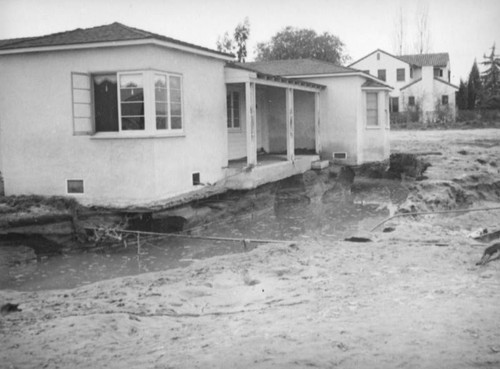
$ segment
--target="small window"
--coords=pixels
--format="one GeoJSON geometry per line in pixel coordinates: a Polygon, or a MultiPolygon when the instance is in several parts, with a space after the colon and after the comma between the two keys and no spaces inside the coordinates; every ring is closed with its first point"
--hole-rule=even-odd
{"type": "Polygon", "coordinates": [[[377,60],[380,60],[380,53],[377,53],[377,60]]]}
{"type": "Polygon", "coordinates": [[[413,96],[409,96],[408,101],[408,105],[411,106],[415,106],[415,97],[413,96]]]}
{"type": "Polygon", "coordinates": [[[367,93],[366,96],[367,121],[367,126],[378,126],[378,94],[376,93],[367,93]]]}
{"type": "Polygon", "coordinates": [[[405,69],[403,68],[399,68],[401,69],[397,69],[397,81],[405,81],[405,69]]]}
{"type": "Polygon", "coordinates": [[[194,186],[199,185],[201,184],[200,179],[200,173],[198,172],[192,174],[192,183],[194,186]]]}
{"type": "Polygon", "coordinates": [[[447,105],[448,103],[448,95],[443,95],[441,100],[442,104],[443,105],[447,105]]]}
{"type": "Polygon", "coordinates": [[[411,69],[410,67],[410,79],[414,78],[413,77],[413,72],[414,72],[412,67],[411,69]]]}
{"type": "Polygon", "coordinates": [[[394,113],[398,113],[399,111],[399,97],[391,97],[390,100],[390,112],[394,113]]]}
{"type": "Polygon", "coordinates": [[[240,129],[240,110],[239,103],[240,95],[238,91],[230,91],[227,95],[227,127],[230,129],[240,129]]]}
{"type": "Polygon", "coordinates": [[[333,158],[336,159],[346,159],[347,157],[347,153],[345,152],[337,152],[333,153],[333,158]]]}
{"type": "Polygon", "coordinates": [[[434,77],[443,77],[443,70],[440,68],[434,68],[434,77]]]}
{"type": "Polygon", "coordinates": [[[84,184],[83,180],[67,180],[67,193],[70,194],[83,194],[84,192],[84,184]]]}
{"type": "Polygon", "coordinates": [[[384,69],[379,69],[377,73],[379,79],[385,81],[386,81],[386,70],[384,69]]]}

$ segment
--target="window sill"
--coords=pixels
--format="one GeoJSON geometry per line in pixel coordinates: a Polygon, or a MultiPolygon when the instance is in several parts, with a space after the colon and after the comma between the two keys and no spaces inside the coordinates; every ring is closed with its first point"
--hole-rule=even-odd
{"type": "Polygon", "coordinates": [[[151,139],[166,138],[181,137],[185,137],[185,133],[183,132],[172,132],[166,133],[146,132],[99,132],[94,134],[89,137],[94,140],[119,139],[151,139]]]}
{"type": "Polygon", "coordinates": [[[242,132],[242,129],[240,128],[228,128],[228,133],[233,133],[237,134],[242,132]]]}
{"type": "Polygon", "coordinates": [[[381,129],[381,126],[366,126],[366,129],[369,130],[377,130],[381,129]]]}

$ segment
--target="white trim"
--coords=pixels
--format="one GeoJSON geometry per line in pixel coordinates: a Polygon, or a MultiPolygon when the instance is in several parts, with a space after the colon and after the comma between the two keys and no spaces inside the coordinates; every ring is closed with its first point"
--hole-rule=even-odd
{"type": "Polygon", "coordinates": [[[111,132],[97,132],[89,137],[93,140],[121,139],[144,139],[167,138],[184,137],[187,135],[183,132],[161,133],[154,133],[150,131],[135,131],[129,130],[131,131],[111,132]]]}
{"type": "Polygon", "coordinates": [[[0,50],[0,55],[43,52],[54,51],[83,50],[81,49],[101,48],[120,47],[127,46],[150,45],[154,45],[177,50],[228,61],[234,61],[234,57],[226,56],[217,53],[198,49],[197,48],[166,41],[151,39],[143,40],[117,41],[99,42],[80,44],[78,44],[32,47],[14,49],[0,50]]]}
{"type": "Polygon", "coordinates": [[[250,82],[252,82],[258,85],[263,85],[284,88],[290,88],[296,90],[300,90],[310,92],[320,92],[322,88],[317,88],[298,85],[296,84],[276,81],[262,80],[264,79],[254,78],[250,78],[250,82]]]}

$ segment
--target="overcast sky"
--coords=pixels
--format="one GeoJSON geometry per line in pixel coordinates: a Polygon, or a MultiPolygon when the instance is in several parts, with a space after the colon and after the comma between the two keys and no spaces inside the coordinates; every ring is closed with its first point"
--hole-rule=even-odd
{"type": "MultiPolygon", "coordinates": [[[[404,10],[409,34],[415,23],[415,14],[419,0],[0,0],[0,39],[43,35],[78,28],[84,28],[117,22],[214,49],[217,38],[226,31],[230,31],[248,15],[252,31],[249,42],[249,60],[253,59],[256,42],[267,41],[278,31],[288,25],[303,28],[312,28],[318,33],[329,32],[337,36],[345,43],[347,52],[354,61],[378,48],[394,53],[394,39],[395,19],[400,7],[404,10]]],[[[493,43],[497,41],[500,54],[500,0],[423,0],[428,3],[431,41],[431,52],[449,52],[451,61],[452,81],[458,84],[460,77],[466,79],[475,57],[481,62],[484,53],[489,53],[493,43]]],[[[413,39],[409,36],[408,44],[413,45],[413,39]]]]}

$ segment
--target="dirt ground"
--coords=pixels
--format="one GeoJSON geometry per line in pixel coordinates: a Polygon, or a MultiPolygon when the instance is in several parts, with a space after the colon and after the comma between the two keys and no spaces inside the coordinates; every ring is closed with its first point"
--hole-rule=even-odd
{"type": "MultiPolygon", "coordinates": [[[[373,242],[353,243],[316,239],[302,240],[294,247],[286,245],[263,245],[250,252],[198,261],[186,268],[105,281],[74,289],[36,292],[0,291],[0,303],[19,303],[22,311],[0,317],[0,368],[304,368],[500,368],[500,259],[481,266],[475,266],[486,245],[467,237],[470,232],[482,227],[499,230],[500,211],[394,219],[385,225],[396,229],[387,234],[378,229],[369,235],[373,242]]],[[[441,210],[463,206],[484,207],[500,206],[500,129],[459,131],[399,131],[390,133],[393,151],[419,153],[433,165],[426,172],[427,179],[417,182],[405,179],[413,192],[403,207],[419,210],[441,210]]]]}

